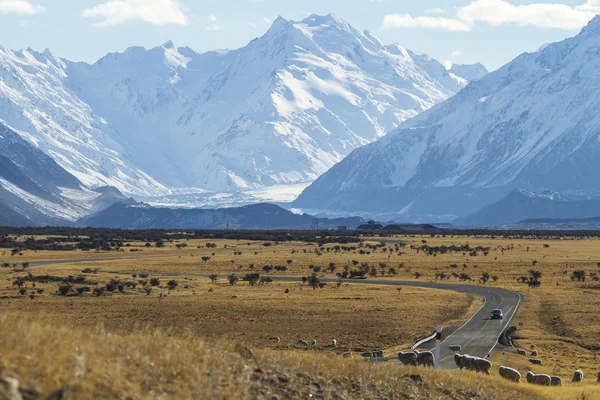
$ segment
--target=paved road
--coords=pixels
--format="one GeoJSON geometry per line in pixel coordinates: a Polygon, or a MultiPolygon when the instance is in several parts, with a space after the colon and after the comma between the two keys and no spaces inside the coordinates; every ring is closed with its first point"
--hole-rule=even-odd
{"type": "MultiPolygon", "coordinates": [[[[440,366],[445,369],[456,368],[453,358],[453,354],[447,347],[451,345],[461,345],[464,353],[479,357],[486,357],[497,344],[499,337],[509,324],[520,305],[521,297],[519,293],[500,288],[462,284],[374,279],[365,280],[344,280],[344,283],[378,285],[407,286],[447,290],[472,294],[483,298],[484,302],[480,309],[466,322],[458,329],[446,336],[442,333],[441,361],[440,366]],[[504,320],[493,320],[489,318],[491,311],[497,308],[502,309],[504,314],[504,320]]],[[[150,257],[116,257],[112,258],[78,260],[57,260],[32,262],[30,266],[38,266],[51,264],[74,263],[82,263],[98,261],[121,260],[150,257]]],[[[300,278],[291,276],[271,276],[273,280],[288,282],[298,282],[300,278]]],[[[208,277],[205,274],[160,273],[166,276],[195,276],[208,277]]],[[[432,350],[433,343],[429,342],[422,345],[425,349],[432,350]]],[[[337,282],[337,279],[323,278],[322,281],[332,283],[337,282]]],[[[128,273],[125,271],[113,271],[121,273],[128,273]]]]}
{"type": "MultiPolygon", "coordinates": [[[[467,293],[479,296],[484,299],[484,303],[478,311],[462,326],[447,336],[442,333],[441,359],[440,366],[446,369],[456,368],[453,357],[453,353],[447,348],[451,345],[461,345],[464,353],[474,356],[481,357],[487,356],[498,343],[498,338],[508,325],[514,316],[520,304],[521,298],[519,293],[500,288],[479,286],[464,284],[450,284],[430,282],[404,281],[373,279],[365,280],[347,280],[343,282],[358,284],[406,286],[448,290],[467,293]],[[491,311],[497,308],[503,309],[504,320],[490,320],[491,311]]],[[[273,277],[273,279],[283,281],[297,281],[298,277],[273,277]]],[[[432,350],[434,345],[433,341],[424,344],[422,348],[432,350]]],[[[321,279],[327,282],[335,282],[335,279],[321,279]]]]}

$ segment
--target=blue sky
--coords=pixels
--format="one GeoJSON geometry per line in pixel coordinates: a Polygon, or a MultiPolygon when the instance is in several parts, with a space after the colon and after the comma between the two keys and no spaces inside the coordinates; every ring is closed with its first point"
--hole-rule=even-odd
{"type": "Polygon", "coordinates": [[[343,0],[45,0],[0,0],[0,45],[13,49],[30,47],[39,50],[50,48],[55,54],[76,61],[92,62],[109,52],[121,51],[132,45],[152,47],[172,39],[177,46],[189,46],[200,52],[220,48],[236,48],[263,34],[275,18],[280,15],[287,19],[300,20],[313,13],[322,14],[334,13],[360,30],[367,28],[387,44],[396,42],[418,53],[426,53],[441,61],[450,60],[457,63],[483,62],[489,69],[495,69],[525,51],[533,51],[545,43],[561,40],[577,33],[594,14],[600,12],[600,0],[557,1],[553,2],[514,0],[343,0]]]}

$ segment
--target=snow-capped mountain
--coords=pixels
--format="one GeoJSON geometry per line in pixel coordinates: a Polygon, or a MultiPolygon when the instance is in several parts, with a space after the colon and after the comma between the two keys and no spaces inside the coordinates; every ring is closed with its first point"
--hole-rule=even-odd
{"type": "Polygon", "coordinates": [[[0,47],[0,118],[26,140],[52,158],[88,190],[109,185],[126,194],[165,205],[199,206],[202,202],[218,205],[219,199],[227,199],[229,205],[244,203],[244,199],[267,201],[276,197],[289,198],[291,191],[297,193],[353,150],[380,138],[404,121],[448,98],[467,84],[475,73],[467,67],[452,72],[427,55],[418,55],[398,45],[385,46],[371,33],[358,31],[334,15],[321,17],[314,15],[298,23],[278,18],[266,33],[239,50],[198,53],[187,47],[176,48],[172,42],[148,50],[138,47],[107,55],[94,64],[76,63],[57,57],[48,50],[41,53],[31,50],[11,51],[0,47]]]}
{"type": "Polygon", "coordinates": [[[471,214],[484,205],[497,201],[514,189],[521,188],[535,192],[551,190],[579,196],[597,196],[600,191],[597,169],[600,164],[600,119],[597,111],[600,106],[600,17],[596,17],[577,36],[547,46],[537,52],[524,54],[498,70],[470,83],[467,87],[445,102],[404,123],[396,130],[377,142],[357,150],[321,177],[300,196],[295,205],[299,207],[397,213],[401,217],[450,219],[471,214]]]}
{"type": "Polygon", "coordinates": [[[484,65],[480,63],[476,63],[474,64],[453,64],[449,70],[453,74],[462,78],[469,82],[480,78],[487,74],[488,72],[484,65]]]}
{"type": "Polygon", "coordinates": [[[127,192],[142,195],[152,195],[166,192],[165,188],[129,162],[117,132],[113,130],[109,123],[97,115],[93,110],[66,87],[67,73],[67,63],[47,51],[40,53],[31,50],[11,51],[0,47],[0,117],[6,124],[22,133],[22,136],[53,158],[63,167],[88,186],[102,186],[111,185],[127,192]]]}
{"type": "Polygon", "coordinates": [[[176,48],[171,42],[153,49],[131,48],[120,54],[110,54],[93,65],[67,63],[67,87],[115,129],[122,145],[136,165],[168,187],[202,189],[214,192],[242,191],[274,186],[308,184],[352,151],[383,136],[403,121],[446,99],[465,85],[466,80],[449,72],[436,60],[415,54],[397,45],[385,46],[369,32],[360,32],[333,15],[322,17],[314,15],[298,23],[278,18],[265,35],[234,51],[221,51],[199,54],[188,48],[176,48]]]}
{"type": "Polygon", "coordinates": [[[125,201],[125,197],[115,189],[106,187],[93,190],[88,189],[74,176],[61,167],[50,157],[23,139],[21,135],[0,121],[0,225],[15,225],[64,224],[102,210],[116,202],[125,201]]]}

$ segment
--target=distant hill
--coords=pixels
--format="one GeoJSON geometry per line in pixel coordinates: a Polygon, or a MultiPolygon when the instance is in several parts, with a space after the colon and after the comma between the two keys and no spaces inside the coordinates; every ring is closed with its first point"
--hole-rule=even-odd
{"type": "MultiPolygon", "coordinates": [[[[316,217],[306,214],[299,215],[272,204],[259,204],[235,208],[211,209],[176,209],[152,207],[146,204],[122,204],[116,204],[101,212],[76,222],[78,226],[126,229],[298,229],[307,230],[312,228],[316,217]]],[[[360,217],[348,217],[350,218],[318,219],[319,229],[336,229],[340,226],[355,227],[367,222],[360,217]]]]}
{"type": "Polygon", "coordinates": [[[523,190],[514,190],[498,202],[484,206],[480,211],[463,218],[456,219],[453,224],[459,226],[493,226],[518,223],[524,220],[539,219],[567,219],[592,218],[600,215],[600,199],[579,200],[568,198],[552,192],[545,192],[541,194],[536,194],[523,190]]]}

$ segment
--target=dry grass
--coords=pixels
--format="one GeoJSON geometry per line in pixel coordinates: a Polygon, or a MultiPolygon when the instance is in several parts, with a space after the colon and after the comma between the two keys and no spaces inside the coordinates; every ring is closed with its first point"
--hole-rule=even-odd
{"type": "MultiPolygon", "coordinates": [[[[226,339],[256,347],[283,349],[294,348],[298,339],[310,340],[316,339],[319,346],[314,350],[325,350],[323,346],[335,338],[342,349],[353,350],[380,348],[412,344],[413,333],[424,334],[437,325],[455,319],[466,319],[473,298],[465,294],[436,290],[404,288],[400,291],[392,287],[344,285],[338,287],[331,285],[315,290],[301,283],[275,283],[252,287],[243,281],[232,287],[222,280],[213,285],[206,278],[179,280],[179,287],[171,292],[165,287],[168,279],[161,279],[161,286],[148,295],[141,288],[129,289],[124,293],[115,292],[108,296],[97,297],[90,293],[82,295],[65,297],[54,295],[58,284],[37,284],[36,289],[45,288],[45,294],[34,297],[16,295],[16,289],[6,287],[0,293],[12,298],[3,300],[4,311],[34,317],[39,320],[61,320],[66,325],[77,327],[103,326],[110,332],[129,333],[140,329],[173,327],[172,333],[187,331],[210,340],[226,339]],[[275,343],[274,337],[281,337],[281,343],[275,343]]],[[[114,277],[99,274],[92,277],[103,282],[114,277]]]]}
{"type": "Polygon", "coordinates": [[[253,399],[269,399],[275,395],[282,399],[317,397],[336,399],[344,398],[361,399],[365,398],[482,399],[494,400],[556,398],[552,396],[547,397],[534,388],[508,383],[497,378],[476,376],[471,373],[443,372],[437,373],[427,370],[368,363],[361,360],[293,352],[255,351],[254,356],[225,342],[210,344],[191,335],[171,337],[159,331],[132,334],[124,336],[113,334],[97,329],[72,329],[3,316],[0,327],[0,351],[5,365],[11,372],[4,371],[4,375],[16,375],[23,384],[40,387],[45,394],[69,384],[71,394],[78,399],[106,398],[117,399],[134,398],[145,399],[168,398],[253,399]]]}
{"type": "MultiPolygon", "coordinates": [[[[32,270],[35,274],[78,275],[84,267],[101,267],[100,281],[144,270],[162,278],[163,282],[176,276],[181,285],[187,276],[189,289],[180,288],[159,302],[157,292],[148,298],[140,293],[99,299],[86,297],[65,299],[47,295],[32,300],[15,299],[15,289],[0,289],[0,294],[10,298],[0,299],[4,310],[38,317],[49,310],[72,326],[94,327],[102,323],[107,330],[131,335],[135,326],[162,327],[176,325],[213,340],[224,337],[233,342],[242,342],[260,348],[269,336],[280,336],[282,340],[279,350],[292,348],[296,337],[315,338],[322,344],[334,337],[345,339],[349,349],[409,343],[414,325],[421,334],[441,320],[463,319],[469,302],[459,296],[441,292],[432,305],[423,303],[423,292],[405,287],[399,295],[393,288],[341,287],[313,291],[298,284],[276,284],[262,288],[231,288],[221,283],[210,295],[207,280],[194,275],[218,273],[222,282],[225,275],[234,272],[240,275],[254,271],[263,273],[262,265],[285,265],[289,269],[275,274],[301,276],[310,274],[309,265],[321,267],[319,275],[333,277],[347,265],[353,269],[353,261],[378,267],[382,262],[398,271],[394,279],[412,280],[417,272],[422,275],[419,280],[436,281],[436,274],[467,273],[474,285],[485,271],[498,279],[487,284],[521,291],[525,297],[514,323],[523,320],[525,327],[519,333],[518,345],[529,350],[536,347],[545,365],[533,368],[523,356],[505,354],[505,364],[516,367],[524,374],[531,367],[535,372],[558,374],[567,382],[576,368],[583,368],[590,381],[600,368],[600,316],[597,312],[600,301],[600,283],[592,279],[593,273],[600,273],[600,240],[594,238],[574,239],[427,237],[399,237],[409,245],[397,252],[392,244],[386,247],[395,251],[339,252],[321,250],[319,255],[314,244],[288,243],[265,247],[263,243],[213,240],[219,246],[215,249],[202,248],[207,241],[187,241],[188,248],[178,250],[173,243],[164,248],[146,248],[144,243],[133,244],[142,252],[119,253],[111,252],[27,252],[22,256],[0,256],[0,263],[56,259],[91,259],[83,264],[50,265],[32,270]],[[488,256],[479,251],[476,257],[463,252],[429,255],[415,248],[419,246],[466,245],[490,247],[488,256]],[[533,290],[516,279],[527,275],[531,268],[542,272],[542,286],[533,290]],[[571,273],[581,269],[587,273],[586,282],[572,282],[571,273]],[[117,257],[126,255],[134,258],[115,261],[93,261],[92,258],[117,257]],[[337,269],[332,273],[326,270],[332,262],[337,269]],[[284,298],[283,289],[290,287],[291,293],[284,298]],[[202,261],[203,256],[211,257],[209,261],[202,261]]],[[[588,398],[600,398],[595,387],[566,384],[564,388],[551,390],[535,389],[537,395],[549,398],[576,398],[583,392],[588,398]]],[[[329,362],[319,356],[301,354],[302,362],[329,362]]],[[[0,269],[0,278],[12,280],[18,274],[9,269],[0,269]]],[[[271,356],[289,358],[287,350],[271,356]]],[[[502,356],[494,353],[493,358],[497,366],[502,356]]],[[[463,373],[459,380],[470,380],[470,375],[463,373]]],[[[444,282],[457,282],[456,277],[444,282]]]]}

